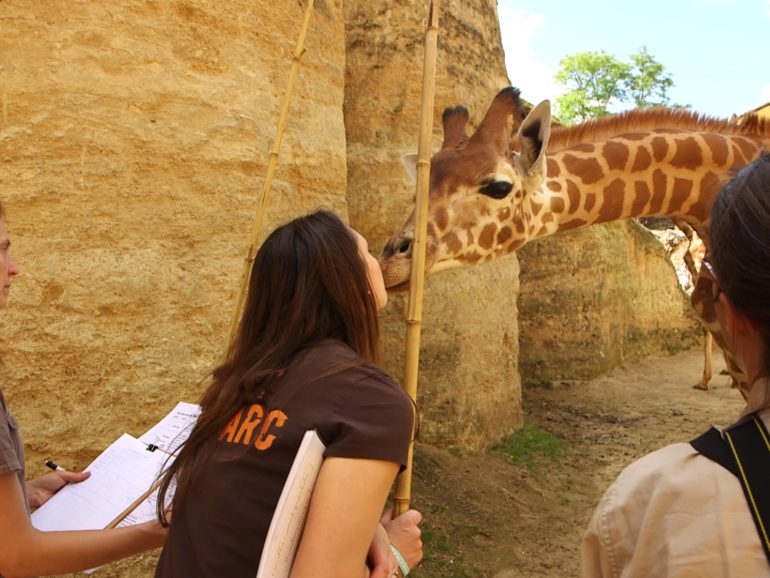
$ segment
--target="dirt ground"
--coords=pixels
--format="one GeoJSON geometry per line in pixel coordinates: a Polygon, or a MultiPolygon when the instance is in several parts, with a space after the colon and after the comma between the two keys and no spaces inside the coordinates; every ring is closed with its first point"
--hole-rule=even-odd
{"type": "MultiPolygon", "coordinates": [[[[702,353],[693,350],[670,357],[645,359],[615,370],[612,374],[587,382],[557,383],[524,391],[525,424],[567,442],[559,455],[535,458],[526,468],[494,450],[484,454],[460,454],[421,445],[416,446],[413,506],[424,512],[425,561],[413,575],[417,578],[459,577],[520,578],[574,577],[579,575],[579,546],[582,533],[600,496],[624,466],[645,453],[672,442],[688,441],[712,425],[726,425],[734,421],[744,404],[738,392],[729,388],[727,376],[716,375],[708,392],[690,389],[702,372],[702,353]]],[[[724,367],[718,354],[714,355],[715,374],[724,367]]]]}

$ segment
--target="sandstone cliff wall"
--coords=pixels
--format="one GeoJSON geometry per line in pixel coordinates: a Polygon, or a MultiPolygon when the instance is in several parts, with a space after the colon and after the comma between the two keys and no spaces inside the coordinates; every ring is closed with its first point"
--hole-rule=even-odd
{"type": "MultiPolygon", "coordinates": [[[[76,0],[69,2],[0,1],[0,157],[3,166],[2,189],[16,258],[23,270],[12,288],[11,307],[4,311],[0,347],[4,351],[3,389],[24,430],[30,476],[41,473],[41,459],[50,454],[69,468],[81,468],[124,431],[138,436],[181,400],[197,401],[205,377],[222,355],[243,263],[305,3],[234,0],[225,3],[202,0],[119,2],[76,0]]],[[[323,204],[346,215],[346,168],[343,105],[345,50],[341,1],[319,0],[316,5],[290,113],[264,230],[323,204]]],[[[154,555],[129,560],[99,571],[105,576],[151,576],[154,555]]]]}
{"type": "MultiPolygon", "coordinates": [[[[697,346],[701,342],[702,332],[686,295],[679,287],[674,267],[667,258],[664,247],[636,222],[630,221],[596,226],[560,234],[527,245],[518,251],[521,265],[519,305],[520,351],[519,361],[522,381],[525,385],[536,385],[551,381],[587,379],[643,356],[669,354],[697,346]]],[[[693,374],[692,384],[701,377],[693,374]]]]}

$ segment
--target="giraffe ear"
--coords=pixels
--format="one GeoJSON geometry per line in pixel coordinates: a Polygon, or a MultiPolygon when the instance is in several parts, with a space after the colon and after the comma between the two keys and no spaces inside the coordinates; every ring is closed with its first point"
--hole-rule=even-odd
{"type": "Polygon", "coordinates": [[[510,133],[509,120],[513,117],[516,122],[520,117],[521,104],[519,90],[513,87],[508,87],[503,89],[495,96],[479,126],[471,138],[471,142],[481,142],[491,145],[499,152],[507,151],[510,139],[510,133]]]}
{"type": "Polygon", "coordinates": [[[444,135],[444,139],[442,149],[453,148],[458,146],[468,140],[465,128],[469,118],[469,111],[464,107],[459,105],[455,107],[445,109],[442,116],[442,122],[444,135]]]}
{"type": "Polygon", "coordinates": [[[551,113],[550,102],[547,100],[542,102],[532,109],[523,122],[519,130],[519,138],[521,145],[520,157],[525,171],[528,176],[542,169],[544,165],[545,153],[550,135],[551,123],[551,113]]]}
{"type": "Polygon", "coordinates": [[[410,153],[402,156],[401,159],[403,165],[408,175],[414,184],[417,180],[417,165],[418,155],[415,153],[410,153]]]}

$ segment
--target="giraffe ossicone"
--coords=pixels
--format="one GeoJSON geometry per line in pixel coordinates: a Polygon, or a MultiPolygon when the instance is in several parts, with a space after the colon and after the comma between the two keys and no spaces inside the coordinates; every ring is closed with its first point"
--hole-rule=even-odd
{"type": "MultiPolygon", "coordinates": [[[[636,110],[570,127],[551,129],[550,106],[546,100],[531,110],[521,123],[516,136],[511,138],[509,123],[521,117],[519,91],[509,86],[497,94],[475,132],[467,136],[468,111],[462,107],[447,108],[443,115],[444,143],[431,160],[428,228],[426,242],[426,274],[477,264],[511,253],[529,241],[572,229],[634,217],[667,216],[691,226],[708,248],[708,226],[712,202],[723,185],[742,168],[770,150],[770,123],[753,116],[741,123],[705,117],[682,109],[636,110]]],[[[379,258],[386,286],[393,290],[409,285],[414,214],[387,242],[379,258]]],[[[703,296],[710,294],[710,279],[700,275],[692,295],[692,304],[721,347],[727,347],[718,332],[714,310],[703,296]]],[[[746,384],[741,372],[726,350],[729,369],[739,385],[746,384]]],[[[711,379],[704,374],[703,387],[711,379]]]]}

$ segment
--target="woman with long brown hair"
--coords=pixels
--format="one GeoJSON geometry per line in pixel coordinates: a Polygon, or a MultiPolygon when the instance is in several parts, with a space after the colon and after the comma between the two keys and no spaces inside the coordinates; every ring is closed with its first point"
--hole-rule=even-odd
{"type": "MultiPolygon", "coordinates": [[[[319,211],[281,226],[268,236],[255,258],[242,319],[225,362],[215,372],[201,400],[202,412],[194,429],[162,481],[158,504],[163,504],[175,484],[169,535],[156,570],[156,577],[254,577],[275,506],[305,430],[316,429],[326,448],[291,577],[361,577],[367,575],[367,553],[378,528],[378,519],[395,476],[404,465],[413,428],[414,412],[410,399],[392,379],[379,368],[379,334],[377,312],[388,301],[377,260],[369,253],[366,241],[331,212],[319,211]]],[[[422,556],[414,511],[407,547],[422,556]]],[[[396,568],[376,559],[377,573],[396,568]]]]}

